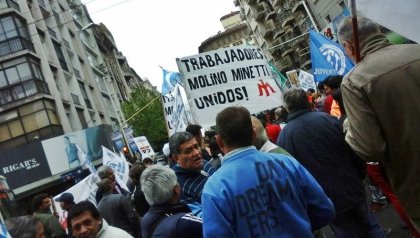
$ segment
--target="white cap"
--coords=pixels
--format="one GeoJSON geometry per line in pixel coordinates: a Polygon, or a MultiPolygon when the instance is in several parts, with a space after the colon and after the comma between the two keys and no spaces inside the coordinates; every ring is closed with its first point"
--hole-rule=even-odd
{"type": "Polygon", "coordinates": [[[170,152],[169,145],[169,143],[165,143],[162,149],[163,154],[165,154],[165,156],[169,156],[170,152]]]}

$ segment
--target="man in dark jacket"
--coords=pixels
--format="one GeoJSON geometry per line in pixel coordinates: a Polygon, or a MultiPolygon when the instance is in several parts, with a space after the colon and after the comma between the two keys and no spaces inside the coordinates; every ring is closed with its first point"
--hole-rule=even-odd
{"type": "Polygon", "coordinates": [[[113,194],[114,183],[110,179],[106,178],[100,181],[98,185],[98,189],[102,192],[103,196],[97,206],[99,212],[102,218],[106,220],[109,225],[119,228],[127,232],[135,238],[140,237],[140,225],[139,218],[129,198],[121,194],[113,194]]]}
{"type": "MultiPolygon", "coordinates": [[[[344,105],[347,113],[348,131],[346,135],[346,140],[355,152],[364,160],[374,162],[381,162],[385,169],[392,188],[404,208],[420,233],[420,184],[417,179],[420,172],[420,154],[419,147],[420,141],[419,137],[420,133],[420,106],[418,102],[420,95],[420,44],[413,44],[391,45],[386,36],[382,34],[378,25],[366,18],[358,17],[358,36],[360,44],[360,62],[346,75],[342,85],[342,93],[344,105]]],[[[338,37],[348,56],[354,61],[356,60],[356,50],[353,38],[352,18],[348,17],[343,20],[338,32],[338,37]]]]}
{"type": "Polygon", "coordinates": [[[145,237],[161,237],[170,238],[174,237],[193,238],[198,238],[202,237],[202,220],[199,218],[193,215],[187,205],[181,204],[178,203],[181,193],[179,184],[177,182],[177,178],[172,169],[159,165],[153,165],[144,171],[141,177],[141,186],[147,201],[151,206],[148,213],[146,213],[141,222],[142,236],[145,237]]]}
{"type": "Polygon", "coordinates": [[[289,112],[287,125],[282,131],[279,137],[279,145],[292,154],[315,178],[324,190],[333,203],[336,211],[336,216],[331,225],[332,230],[337,237],[384,237],[384,231],[372,215],[367,205],[364,188],[362,184],[362,180],[354,164],[354,155],[345,142],[341,124],[337,119],[325,113],[319,112],[312,112],[306,94],[302,89],[292,88],[284,94],[284,101],[289,112]]]}
{"type": "Polygon", "coordinates": [[[146,167],[143,162],[138,162],[134,163],[132,168],[130,168],[129,172],[129,176],[133,182],[134,186],[133,199],[133,204],[137,212],[140,217],[143,217],[145,213],[149,210],[149,205],[146,200],[144,194],[141,189],[140,178],[141,175],[146,168],[146,167]]]}

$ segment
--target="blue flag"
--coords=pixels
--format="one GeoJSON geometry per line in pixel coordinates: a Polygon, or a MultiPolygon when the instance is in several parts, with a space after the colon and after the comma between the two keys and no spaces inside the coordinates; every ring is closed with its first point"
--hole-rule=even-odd
{"type": "Polygon", "coordinates": [[[181,82],[180,75],[178,72],[174,72],[166,70],[161,67],[163,71],[163,76],[162,91],[162,95],[164,95],[169,94],[169,93],[174,91],[175,87],[175,86],[178,82],[180,84],[181,82]]]}
{"type": "Polygon", "coordinates": [[[344,50],[339,44],[335,42],[328,39],[319,33],[312,30],[310,32],[310,47],[312,66],[314,78],[315,82],[319,82],[323,80],[328,76],[333,75],[344,75],[350,70],[354,67],[353,62],[345,55],[344,50]]]}

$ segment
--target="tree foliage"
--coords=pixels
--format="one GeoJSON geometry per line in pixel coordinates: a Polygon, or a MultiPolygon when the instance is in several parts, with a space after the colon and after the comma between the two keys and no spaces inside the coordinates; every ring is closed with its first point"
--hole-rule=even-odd
{"type": "Polygon", "coordinates": [[[131,99],[127,102],[123,103],[122,108],[125,118],[129,118],[143,108],[144,109],[130,120],[127,123],[133,127],[135,137],[140,136],[145,136],[155,151],[160,151],[163,146],[168,140],[166,126],[161,99],[161,96],[158,92],[150,90],[140,84],[130,95],[131,99]]]}

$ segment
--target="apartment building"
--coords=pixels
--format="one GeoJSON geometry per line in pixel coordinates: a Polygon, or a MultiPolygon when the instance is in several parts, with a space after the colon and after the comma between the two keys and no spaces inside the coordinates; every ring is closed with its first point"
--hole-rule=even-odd
{"type": "Polygon", "coordinates": [[[107,137],[109,132],[119,130],[124,118],[121,109],[121,102],[128,100],[131,92],[138,84],[145,84],[155,90],[147,80],[143,81],[129,65],[125,57],[117,48],[111,34],[103,24],[95,25],[89,15],[87,10],[80,0],[0,0],[0,174],[4,175],[18,198],[24,198],[38,191],[62,184],[65,180],[64,175],[75,171],[66,161],[63,137],[79,142],[96,164],[101,163],[93,145],[112,145],[107,137]]]}
{"type": "Polygon", "coordinates": [[[225,31],[221,31],[202,42],[198,49],[199,53],[205,52],[222,48],[228,47],[245,44],[253,45],[255,44],[255,40],[250,29],[245,21],[244,22],[243,16],[239,11],[235,11],[221,17],[220,20],[225,31]]]}
{"type": "Polygon", "coordinates": [[[344,2],[337,0],[235,0],[234,5],[239,7],[241,12],[245,17],[246,21],[249,26],[258,46],[265,52],[267,59],[283,72],[294,69],[302,69],[306,71],[311,71],[311,61],[309,47],[309,37],[308,33],[310,29],[321,31],[333,26],[331,24],[336,24],[348,11],[344,2]]]}

